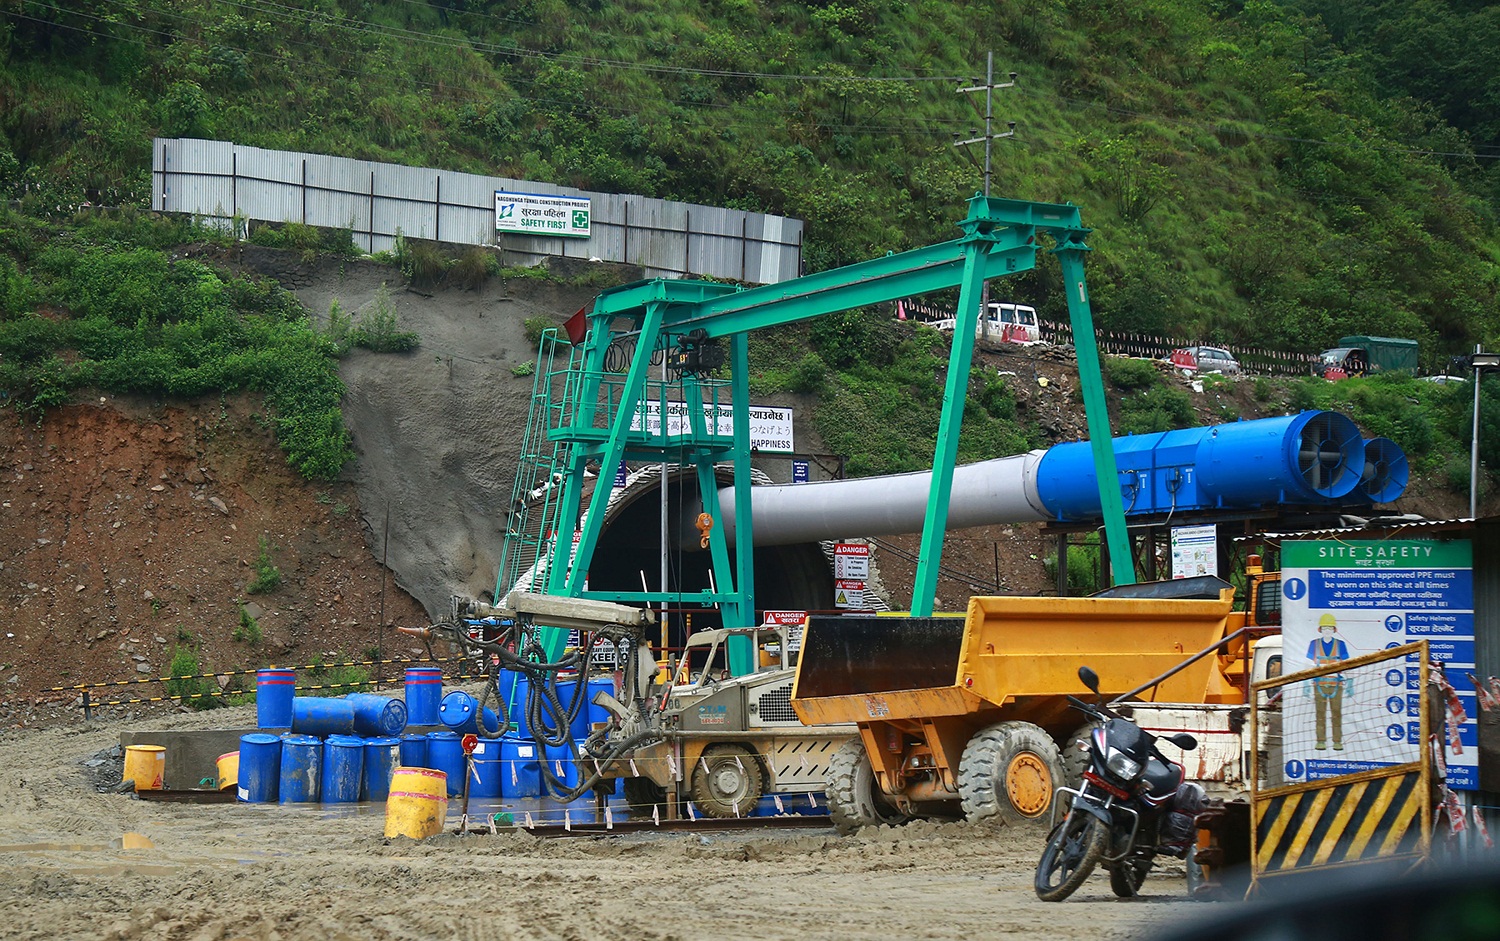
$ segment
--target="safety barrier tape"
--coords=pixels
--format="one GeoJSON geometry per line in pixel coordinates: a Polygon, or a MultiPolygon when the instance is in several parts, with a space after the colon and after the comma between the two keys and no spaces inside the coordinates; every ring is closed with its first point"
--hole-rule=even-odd
{"type": "Polygon", "coordinates": [[[466,658],[422,658],[418,659],[391,659],[308,664],[296,666],[254,668],[240,670],[220,671],[159,677],[146,677],[112,681],[105,681],[48,688],[45,692],[63,692],[160,682],[179,679],[214,678],[225,676],[254,675],[262,669],[278,669],[323,671],[344,667],[398,664],[438,664],[458,662],[466,658]]]}
{"type": "MultiPolygon", "coordinates": [[[[101,707],[160,702],[175,702],[206,698],[222,698],[251,695],[255,690],[218,690],[207,692],[113,700],[91,701],[87,702],[87,708],[92,709],[101,707]]],[[[321,685],[301,685],[294,687],[297,692],[337,689],[347,689],[362,690],[373,685],[373,679],[355,682],[321,685]]],[[[449,679],[462,680],[477,680],[485,678],[483,674],[456,674],[449,679]]],[[[166,680],[183,679],[185,677],[170,677],[166,680]]]]}

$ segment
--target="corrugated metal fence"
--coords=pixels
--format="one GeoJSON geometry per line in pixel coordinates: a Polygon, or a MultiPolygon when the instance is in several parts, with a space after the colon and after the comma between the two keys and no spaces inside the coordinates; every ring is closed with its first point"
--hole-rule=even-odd
{"type": "Polygon", "coordinates": [[[153,144],[153,209],[229,220],[233,218],[351,229],[356,243],[373,253],[393,248],[398,231],[407,238],[499,247],[507,264],[530,265],[548,256],[589,258],[640,265],[650,277],[712,276],[754,283],[774,283],[800,276],[803,222],[797,219],[627,195],[596,193],[542,183],[235,145],[231,142],[188,139],[156,139],[153,144]],[[587,198],[591,200],[592,232],[588,239],[538,237],[495,233],[496,191],[587,198]]]}

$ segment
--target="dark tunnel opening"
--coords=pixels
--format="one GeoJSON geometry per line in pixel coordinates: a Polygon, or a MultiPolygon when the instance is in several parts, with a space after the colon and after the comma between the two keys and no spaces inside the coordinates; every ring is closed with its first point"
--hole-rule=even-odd
{"type": "MultiPolygon", "coordinates": [[[[654,479],[644,483],[611,509],[587,572],[589,591],[662,591],[662,548],[660,482],[654,479]]],[[[754,603],[757,613],[766,610],[826,610],[834,607],[832,569],[817,542],[755,548],[754,553],[754,603]]],[[[711,551],[699,548],[699,532],[681,521],[694,518],[702,505],[695,475],[689,470],[669,472],[667,500],[666,592],[690,594],[711,589],[711,551]]],[[[667,645],[680,648],[690,632],[723,627],[719,611],[710,606],[668,601],[667,645]]],[[[730,547],[731,564],[736,558],[736,548],[730,547]]]]}

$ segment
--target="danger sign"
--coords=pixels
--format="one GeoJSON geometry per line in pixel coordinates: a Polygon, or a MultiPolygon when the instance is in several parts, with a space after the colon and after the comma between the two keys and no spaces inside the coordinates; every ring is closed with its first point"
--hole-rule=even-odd
{"type": "Polygon", "coordinates": [[[864,544],[848,543],[836,543],[834,551],[834,573],[835,579],[866,581],[869,576],[869,559],[870,547],[864,544]]]}
{"type": "Polygon", "coordinates": [[[787,645],[789,650],[794,652],[799,650],[802,631],[801,625],[807,616],[807,612],[799,610],[765,610],[763,614],[762,623],[766,625],[791,626],[792,629],[787,632],[787,645]]]}
{"type": "Polygon", "coordinates": [[[835,579],[835,607],[846,609],[863,609],[867,608],[865,597],[866,584],[864,580],[850,579],[835,579]]]}

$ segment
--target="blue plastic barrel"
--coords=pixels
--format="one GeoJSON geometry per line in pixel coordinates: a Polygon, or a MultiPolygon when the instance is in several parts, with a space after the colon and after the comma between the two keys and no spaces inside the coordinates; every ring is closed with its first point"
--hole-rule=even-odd
{"type": "Polygon", "coordinates": [[[298,696],[292,702],[292,714],[291,729],[294,734],[324,737],[334,735],[352,735],[354,731],[354,704],[345,699],[298,696]]]}
{"type": "Polygon", "coordinates": [[[273,802],[277,800],[281,755],[281,740],[279,736],[267,733],[250,733],[240,737],[240,758],[237,788],[237,800],[248,802],[273,802]]]}
{"type": "Polygon", "coordinates": [[[388,696],[366,693],[353,693],[342,697],[354,705],[354,730],[357,735],[368,737],[399,736],[407,725],[408,714],[405,702],[388,696]]]}
{"type": "Polygon", "coordinates": [[[580,780],[580,770],[574,760],[571,746],[567,744],[556,746],[543,746],[547,770],[555,777],[561,780],[561,788],[568,789],[576,788],[580,780]]]}
{"type": "Polygon", "coordinates": [[[571,726],[572,737],[580,740],[585,739],[591,734],[594,723],[607,723],[611,714],[602,706],[594,704],[593,697],[600,692],[606,692],[613,696],[616,690],[613,677],[605,676],[588,679],[584,692],[585,700],[571,726]]]}
{"type": "Polygon", "coordinates": [[[400,736],[400,764],[404,767],[427,768],[427,733],[407,733],[400,736]]]}
{"type": "Polygon", "coordinates": [[[315,736],[296,734],[281,735],[281,757],[278,781],[279,799],[280,803],[315,802],[320,800],[320,794],[323,742],[315,736]]]}
{"type": "Polygon", "coordinates": [[[320,798],[323,803],[353,803],[359,800],[363,772],[364,740],[356,736],[332,735],[324,741],[321,777],[320,798]]]}
{"type": "Polygon", "coordinates": [[[292,724],[292,712],[296,678],[294,669],[258,669],[256,683],[257,724],[260,729],[289,729],[292,724]]]}
{"type": "Polygon", "coordinates": [[[522,738],[532,738],[532,732],[527,715],[527,702],[530,686],[529,677],[518,673],[514,675],[513,684],[507,701],[510,715],[511,729],[515,736],[522,738]]]}
{"type": "Polygon", "coordinates": [[[541,746],[529,739],[509,735],[501,738],[501,770],[503,795],[508,798],[539,797],[543,794],[540,773],[541,746]]]}
{"type": "Polygon", "coordinates": [[[460,734],[447,730],[430,732],[427,736],[428,767],[433,770],[440,770],[447,774],[447,788],[449,796],[461,795],[466,769],[465,757],[462,750],[460,734]]]}
{"type": "Polygon", "coordinates": [[[401,764],[400,760],[401,740],[393,735],[364,739],[364,756],[359,799],[363,801],[385,801],[389,794],[391,781],[395,771],[401,764]]]}
{"type": "Polygon", "coordinates": [[[407,667],[405,678],[405,700],[408,724],[419,726],[434,726],[439,724],[439,708],[442,695],[442,672],[440,667],[407,667]]]}
{"type": "Polygon", "coordinates": [[[473,770],[469,792],[471,797],[499,798],[505,795],[502,740],[498,738],[481,738],[472,754],[473,770]]]}
{"type": "Polygon", "coordinates": [[[499,718],[492,709],[485,706],[482,710],[484,724],[482,731],[479,722],[481,711],[478,700],[466,692],[460,691],[453,691],[444,696],[441,702],[439,712],[440,721],[449,730],[462,734],[480,734],[493,735],[499,731],[499,718]]]}

